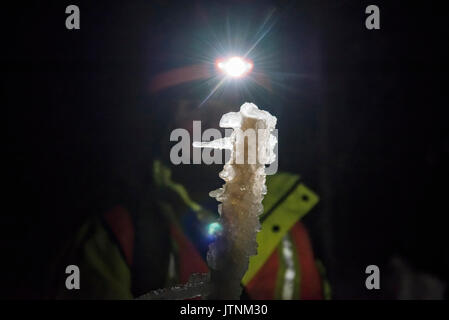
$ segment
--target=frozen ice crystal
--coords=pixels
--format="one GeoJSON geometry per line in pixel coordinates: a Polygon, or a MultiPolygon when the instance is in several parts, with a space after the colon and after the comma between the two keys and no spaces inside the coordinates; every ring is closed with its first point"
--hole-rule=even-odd
{"type": "Polygon", "coordinates": [[[203,297],[208,295],[209,291],[210,274],[196,274],[191,275],[188,282],[184,285],[176,286],[169,288],[160,289],[152,291],[137,298],[137,300],[179,300],[192,299],[198,297],[203,297]]]}
{"type": "MultiPolygon", "coordinates": [[[[251,103],[246,103],[241,106],[240,112],[231,112],[222,116],[220,126],[235,129],[228,139],[232,145],[230,158],[219,175],[226,182],[222,188],[211,192],[210,196],[215,198],[220,202],[219,209],[220,217],[219,222],[223,229],[222,233],[218,236],[215,242],[210,245],[207,257],[208,264],[211,270],[211,283],[209,299],[239,299],[242,291],[240,284],[249,264],[249,257],[257,253],[256,235],[260,228],[259,216],[263,211],[262,200],[267,191],[265,183],[265,165],[276,161],[273,149],[277,141],[272,132],[275,128],[277,119],[266,111],[261,110],[255,105],[251,103]],[[255,163],[246,162],[242,163],[236,161],[236,149],[248,154],[251,142],[257,144],[257,157],[255,163]],[[244,136],[237,134],[248,130],[254,130],[256,137],[255,141],[245,140],[244,136]]],[[[248,155],[242,158],[248,160],[248,155]]]]}
{"type": "Polygon", "coordinates": [[[277,141],[272,132],[275,128],[277,119],[266,111],[261,110],[255,105],[251,103],[245,103],[241,107],[239,112],[231,112],[223,115],[220,122],[221,127],[234,129],[230,137],[209,142],[195,142],[193,147],[205,147],[231,150],[230,158],[219,175],[225,182],[223,187],[208,193],[219,202],[218,211],[220,215],[219,222],[222,228],[221,232],[217,235],[215,242],[210,245],[207,255],[207,260],[210,270],[209,274],[195,274],[191,276],[187,284],[153,291],[138,299],[187,299],[197,297],[209,299],[239,299],[242,291],[240,283],[248,268],[250,256],[257,254],[257,247],[256,236],[261,227],[258,216],[263,212],[262,200],[267,191],[265,183],[265,165],[275,161],[275,155],[273,149],[277,141]],[[236,161],[237,156],[242,152],[246,154],[253,148],[257,150],[255,162],[250,162],[250,157],[245,155],[243,163],[236,161]],[[239,134],[248,130],[254,130],[256,139],[252,141],[239,134]]]}

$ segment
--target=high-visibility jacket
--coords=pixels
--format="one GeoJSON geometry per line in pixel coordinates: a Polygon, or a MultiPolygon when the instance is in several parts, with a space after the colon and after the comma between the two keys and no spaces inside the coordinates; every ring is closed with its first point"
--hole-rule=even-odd
{"type": "MultiPolygon", "coordinates": [[[[245,298],[254,299],[316,299],[329,298],[330,290],[324,275],[324,270],[321,263],[315,259],[309,237],[300,219],[318,203],[318,196],[303,184],[298,175],[286,173],[278,173],[272,176],[267,176],[267,186],[268,192],[263,201],[264,212],[261,218],[262,230],[257,234],[258,254],[250,258],[249,268],[242,280],[245,298]]],[[[126,207],[117,205],[99,217],[91,219],[81,228],[66,257],[73,257],[64,260],[78,264],[81,275],[81,290],[67,290],[61,280],[58,285],[58,298],[88,298],[125,299],[133,298],[132,278],[135,231],[134,221],[126,207]]],[[[170,222],[170,231],[171,244],[165,282],[166,286],[186,283],[191,274],[209,272],[205,259],[208,245],[212,239],[208,237],[207,226],[218,218],[218,213],[213,213],[217,206],[215,199],[199,204],[192,200],[186,188],[172,180],[170,170],[159,161],[155,161],[153,167],[153,178],[158,190],[162,190],[161,195],[157,197],[157,207],[170,222]],[[173,205],[173,198],[165,199],[163,195],[169,189],[185,207],[185,210],[173,205]]]]}

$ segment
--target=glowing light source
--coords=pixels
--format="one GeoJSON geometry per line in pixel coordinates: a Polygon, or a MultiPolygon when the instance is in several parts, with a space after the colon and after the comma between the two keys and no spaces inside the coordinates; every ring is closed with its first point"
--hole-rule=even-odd
{"type": "Polygon", "coordinates": [[[236,78],[238,78],[242,77],[250,72],[253,67],[253,64],[249,61],[237,56],[235,56],[225,60],[221,60],[217,62],[217,67],[222,71],[229,76],[236,78]]]}
{"type": "Polygon", "coordinates": [[[208,233],[210,236],[214,236],[219,232],[222,230],[222,226],[217,222],[214,222],[209,224],[207,230],[208,228],[208,233]]]}

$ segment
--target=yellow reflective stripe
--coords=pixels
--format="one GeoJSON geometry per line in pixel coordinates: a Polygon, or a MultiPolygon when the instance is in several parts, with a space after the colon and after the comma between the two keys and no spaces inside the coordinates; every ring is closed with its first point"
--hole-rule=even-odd
{"type": "MultiPolygon", "coordinates": [[[[264,210],[264,214],[272,209],[275,204],[288,192],[299,179],[299,175],[297,175],[286,173],[278,173],[274,175],[267,176],[266,180],[267,188],[268,192],[264,198],[263,202],[264,210]]],[[[261,218],[264,216],[262,214],[261,218]]]]}
{"type": "Polygon", "coordinates": [[[186,205],[196,212],[201,210],[201,206],[192,200],[184,186],[171,180],[171,173],[170,169],[162,164],[158,159],[153,162],[153,176],[155,181],[158,186],[163,186],[167,187],[171,189],[179,195],[186,205]]]}
{"type": "Polygon", "coordinates": [[[297,187],[265,220],[262,224],[261,231],[257,234],[258,250],[257,255],[251,257],[248,269],[242,280],[243,285],[247,285],[265,263],[274,250],[279,244],[283,238],[293,225],[315,206],[319,199],[317,195],[303,184],[301,182],[297,187]]]}

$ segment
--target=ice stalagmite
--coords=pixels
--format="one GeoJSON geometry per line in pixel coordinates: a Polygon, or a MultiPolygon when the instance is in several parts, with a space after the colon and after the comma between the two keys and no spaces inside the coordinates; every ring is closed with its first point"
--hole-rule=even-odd
{"type": "Polygon", "coordinates": [[[234,129],[229,137],[208,142],[195,142],[193,147],[204,147],[230,150],[230,158],[219,175],[226,183],[220,189],[210,192],[210,196],[219,200],[218,211],[220,215],[221,232],[216,235],[216,239],[209,247],[207,261],[210,268],[210,274],[193,274],[187,284],[167,289],[155,290],[139,298],[142,299],[184,299],[198,297],[209,299],[239,299],[242,291],[241,281],[249,266],[249,257],[257,253],[256,235],[260,228],[259,216],[263,211],[262,200],[267,191],[265,183],[265,165],[275,161],[274,148],[278,140],[272,133],[275,128],[277,119],[269,113],[259,109],[253,103],[245,103],[241,107],[239,112],[231,112],[223,115],[220,121],[220,127],[234,129]]]}
{"type": "Polygon", "coordinates": [[[231,112],[223,115],[220,122],[220,127],[234,129],[230,137],[206,143],[197,144],[194,146],[231,149],[231,154],[230,158],[219,175],[226,182],[222,188],[211,192],[210,196],[215,197],[220,203],[218,209],[220,216],[219,222],[222,227],[222,232],[218,234],[215,242],[210,245],[207,257],[208,264],[211,270],[209,299],[239,299],[242,289],[240,284],[249,264],[249,257],[257,253],[256,235],[260,228],[259,216],[263,211],[262,201],[266,192],[265,177],[265,165],[274,162],[275,155],[273,150],[277,140],[272,133],[275,127],[277,119],[266,111],[259,110],[257,106],[251,103],[245,103],[241,107],[239,112],[231,112]]]}

